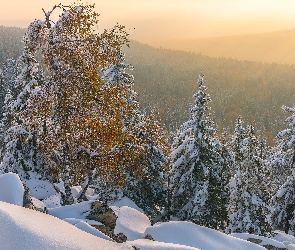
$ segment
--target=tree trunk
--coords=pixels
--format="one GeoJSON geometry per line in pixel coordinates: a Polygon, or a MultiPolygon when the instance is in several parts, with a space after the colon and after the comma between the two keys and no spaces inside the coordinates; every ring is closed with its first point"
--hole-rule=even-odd
{"type": "Polygon", "coordinates": [[[90,161],[90,157],[88,154],[87,161],[87,166],[86,166],[88,170],[88,175],[85,180],[83,184],[82,188],[78,195],[77,199],[78,201],[82,201],[87,199],[85,195],[85,194],[87,190],[87,189],[91,183],[92,181],[93,175],[93,171],[90,164],[91,164],[90,161]]]}
{"type": "Polygon", "coordinates": [[[65,143],[64,150],[64,174],[63,179],[64,183],[65,193],[63,201],[63,205],[70,205],[74,203],[74,201],[71,190],[70,180],[70,176],[69,172],[70,168],[70,164],[68,156],[69,151],[69,147],[68,143],[65,143]]]}

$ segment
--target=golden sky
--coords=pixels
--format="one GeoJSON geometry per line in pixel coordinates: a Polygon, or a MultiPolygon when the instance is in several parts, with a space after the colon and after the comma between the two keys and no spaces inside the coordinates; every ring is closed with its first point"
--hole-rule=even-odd
{"type": "MultiPolygon", "coordinates": [[[[101,14],[100,18],[102,28],[108,28],[118,22],[130,29],[131,38],[140,41],[148,41],[178,38],[189,38],[251,33],[264,32],[284,29],[295,28],[295,0],[88,0],[89,3],[96,3],[97,12],[101,14]]],[[[62,3],[66,5],[73,2],[68,0],[2,0],[0,11],[0,25],[10,26],[27,27],[30,22],[36,18],[43,18],[42,7],[46,10],[50,10],[54,4],[62,3]]]]}

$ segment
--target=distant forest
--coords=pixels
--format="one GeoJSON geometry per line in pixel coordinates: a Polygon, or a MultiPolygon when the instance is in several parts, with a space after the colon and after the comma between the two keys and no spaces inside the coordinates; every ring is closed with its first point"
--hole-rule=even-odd
{"type": "Polygon", "coordinates": [[[232,127],[239,114],[244,120],[255,125],[260,131],[264,132],[270,143],[277,132],[283,128],[286,115],[281,108],[284,105],[289,106],[293,105],[295,98],[295,66],[272,63],[264,63],[223,58],[213,58],[199,54],[163,49],[157,49],[132,41],[131,48],[126,51],[127,56],[126,61],[134,65],[135,88],[139,94],[140,103],[144,107],[157,107],[163,119],[165,125],[170,131],[177,127],[184,121],[188,119],[189,113],[189,108],[192,104],[192,95],[197,91],[197,78],[201,71],[205,76],[206,85],[212,98],[211,107],[221,132],[223,128],[232,127]]]}
{"type": "Polygon", "coordinates": [[[27,30],[15,27],[10,27],[0,26],[0,62],[3,62],[2,63],[6,60],[10,58],[15,58],[19,56],[22,53],[23,49],[22,38],[27,30]]]}
{"type": "Polygon", "coordinates": [[[190,51],[214,57],[219,57],[219,56],[235,58],[239,60],[245,60],[275,63],[290,64],[295,64],[295,58],[294,54],[295,44],[295,29],[289,29],[273,32],[228,36],[214,37],[191,39],[166,40],[153,42],[152,45],[155,46],[186,51],[190,51]]]}
{"type": "MultiPolygon", "coordinates": [[[[295,65],[287,65],[272,63],[264,63],[248,61],[242,61],[226,58],[217,58],[186,52],[164,49],[157,49],[132,40],[130,48],[126,48],[126,62],[134,66],[133,74],[135,78],[135,89],[138,93],[141,107],[148,112],[155,111],[159,112],[164,127],[171,132],[178,128],[180,124],[189,118],[189,109],[193,104],[192,96],[198,89],[197,85],[198,75],[202,72],[205,76],[206,85],[212,100],[211,104],[213,113],[220,132],[227,127],[232,128],[235,121],[240,114],[247,123],[255,124],[256,128],[266,135],[270,143],[278,131],[285,127],[283,123],[286,115],[281,108],[283,105],[292,106],[295,101],[295,65]]],[[[25,31],[19,28],[9,28],[0,26],[0,59],[3,64],[7,58],[18,57],[22,49],[21,39],[25,31]]]]}

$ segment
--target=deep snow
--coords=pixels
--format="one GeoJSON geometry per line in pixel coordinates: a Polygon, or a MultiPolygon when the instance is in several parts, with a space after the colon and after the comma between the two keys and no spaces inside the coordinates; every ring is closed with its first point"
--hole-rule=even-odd
{"type": "Polygon", "coordinates": [[[214,230],[205,227],[199,226],[190,222],[176,221],[170,221],[172,222],[158,223],[153,226],[146,229],[145,234],[148,234],[152,236],[154,240],[162,242],[172,243],[194,247],[199,248],[203,250],[238,250],[252,250],[265,249],[265,248],[257,245],[214,230]]]}
{"type": "Polygon", "coordinates": [[[24,188],[22,183],[18,175],[13,173],[9,173],[1,175],[0,176],[0,201],[2,201],[20,206],[24,205],[23,204],[23,200],[24,188]]]}
{"type": "Polygon", "coordinates": [[[130,245],[111,242],[82,231],[74,226],[53,216],[18,206],[2,202],[0,202],[0,220],[1,224],[0,229],[0,245],[2,250],[42,250],[76,250],[123,249],[133,249],[130,245]]]}
{"type": "MultiPolygon", "coordinates": [[[[34,204],[42,208],[46,205],[49,205],[48,209],[49,215],[22,207],[23,194],[24,190],[21,180],[16,174],[9,173],[0,176],[0,250],[31,250],[82,249],[134,249],[130,246],[137,246],[142,250],[180,250],[198,249],[207,250],[252,250],[265,249],[263,247],[235,237],[247,239],[248,234],[235,234],[234,237],[217,231],[188,222],[178,221],[173,221],[162,223],[158,223],[152,226],[147,216],[143,214],[141,209],[132,201],[124,196],[121,200],[113,203],[111,207],[115,212],[118,217],[116,224],[115,233],[123,232],[127,237],[128,241],[122,244],[116,243],[110,238],[91,226],[92,225],[99,225],[102,223],[95,221],[87,220],[85,216],[89,213],[92,201],[83,202],[69,206],[61,207],[59,203],[59,196],[54,194],[42,201],[32,196],[34,204]],[[143,239],[148,235],[155,240],[143,239]]],[[[259,238],[265,243],[283,247],[283,243],[289,249],[295,249],[295,237],[277,231],[273,239],[257,236],[249,235],[252,237],[259,238]]],[[[51,193],[46,191],[51,189],[51,184],[35,178],[28,186],[35,189],[36,194],[42,194],[42,198],[51,193]]],[[[79,191],[79,187],[75,187],[71,190],[79,191]]]]}

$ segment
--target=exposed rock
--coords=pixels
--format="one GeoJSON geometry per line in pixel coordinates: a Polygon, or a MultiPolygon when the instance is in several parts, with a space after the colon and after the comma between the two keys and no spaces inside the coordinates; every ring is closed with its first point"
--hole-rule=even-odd
{"type": "Polygon", "coordinates": [[[127,236],[122,233],[121,233],[114,235],[113,238],[117,243],[122,243],[127,241],[127,236]]]}
{"type": "Polygon", "coordinates": [[[95,225],[93,226],[102,232],[119,243],[126,242],[127,238],[123,233],[115,234],[114,235],[114,230],[116,226],[116,223],[117,217],[113,210],[105,203],[104,203],[97,201],[93,203],[92,202],[90,214],[85,218],[92,220],[95,220],[105,225],[95,225]]]}
{"type": "MultiPolygon", "coordinates": [[[[268,244],[266,245],[261,245],[264,247],[269,250],[283,250],[287,248],[281,248],[268,244]]],[[[259,244],[263,241],[261,239],[249,238],[248,237],[247,241],[257,244],[259,244]]]]}
{"type": "Polygon", "coordinates": [[[23,207],[31,209],[34,209],[34,206],[32,200],[30,191],[28,187],[23,183],[24,188],[23,203],[23,207]]]}
{"type": "Polygon", "coordinates": [[[272,245],[271,245],[267,244],[269,245],[264,245],[262,246],[269,250],[284,250],[288,248],[282,248],[276,247],[272,245]]]}
{"type": "Polygon", "coordinates": [[[42,208],[37,208],[33,203],[31,194],[29,188],[23,183],[24,190],[23,199],[23,207],[38,211],[46,213],[46,209],[44,210],[40,209],[42,208]]]}
{"type": "Polygon", "coordinates": [[[146,234],[144,238],[145,239],[151,240],[154,241],[153,237],[149,234],[146,234]]]}

